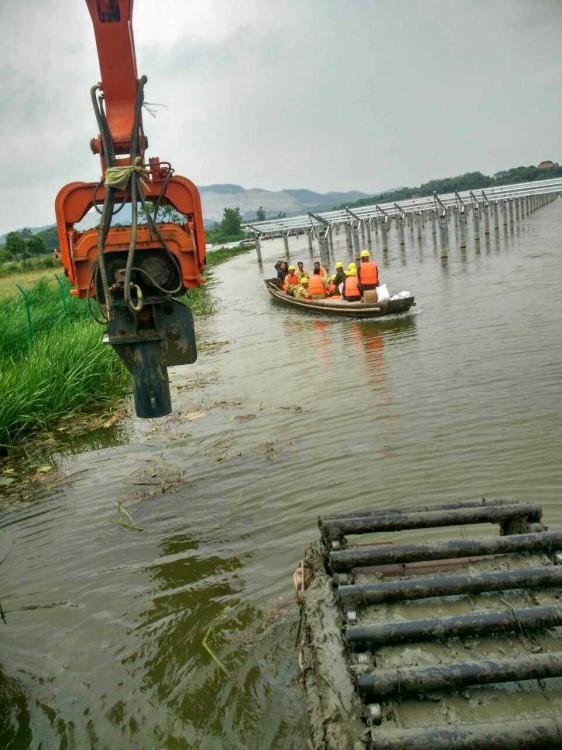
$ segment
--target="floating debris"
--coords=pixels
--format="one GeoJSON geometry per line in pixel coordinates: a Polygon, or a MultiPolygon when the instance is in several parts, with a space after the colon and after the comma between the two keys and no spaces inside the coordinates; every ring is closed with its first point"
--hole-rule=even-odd
{"type": "Polygon", "coordinates": [[[129,512],[125,509],[120,500],[117,501],[118,519],[112,519],[113,522],[126,528],[138,531],[143,531],[144,529],[135,523],[129,512]]]}

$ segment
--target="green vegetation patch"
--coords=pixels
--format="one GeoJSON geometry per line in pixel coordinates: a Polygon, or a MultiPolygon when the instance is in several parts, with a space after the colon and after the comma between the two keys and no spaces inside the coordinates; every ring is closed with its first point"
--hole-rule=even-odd
{"type": "Polygon", "coordinates": [[[233,248],[219,248],[208,253],[206,257],[206,267],[211,268],[239,255],[244,254],[255,248],[255,244],[247,245],[243,247],[233,248]]]}
{"type": "Polygon", "coordinates": [[[70,285],[66,279],[61,280],[62,288],[46,279],[40,279],[22,295],[0,300],[0,450],[5,452],[8,446],[25,433],[41,429],[48,429],[61,417],[77,411],[107,405],[123,395],[130,389],[129,375],[110,347],[102,345],[102,330],[89,316],[85,302],[69,295],[70,285]]]}

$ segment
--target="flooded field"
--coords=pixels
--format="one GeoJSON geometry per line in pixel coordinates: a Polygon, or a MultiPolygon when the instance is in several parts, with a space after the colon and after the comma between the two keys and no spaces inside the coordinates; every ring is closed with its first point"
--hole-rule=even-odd
{"type": "MultiPolygon", "coordinates": [[[[306,746],[307,726],[296,658],[297,618],[291,578],[306,543],[317,538],[316,515],[358,507],[402,506],[497,496],[542,503],[547,524],[562,529],[561,483],[562,405],[561,312],[558,280],[562,271],[562,201],[558,200],[514,225],[459,250],[451,227],[449,254],[444,258],[428,224],[422,241],[407,234],[405,250],[391,242],[386,256],[373,252],[391,292],[411,290],[418,300],[413,314],[400,319],[356,322],[322,319],[275,305],[262,284],[283,252],[282,239],[262,243],[263,269],[250,252],[215,269],[212,282],[216,313],[197,322],[201,351],[197,364],[173,371],[174,414],[163,420],[144,422],[132,418],[79,440],[73,438],[50,459],[60,481],[48,482],[38,492],[17,496],[17,482],[1,488],[0,597],[7,624],[0,623],[0,746],[12,748],[167,748],[300,750],[306,746]],[[129,512],[135,528],[120,523],[119,502],[129,512]]],[[[312,266],[305,236],[291,239],[291,259],[312,266]]],[[[351,260],[341,234],[333,260],[351,260]]],[[[405,539],[438,538],[439,529],[405,534],[405,539]]]]}

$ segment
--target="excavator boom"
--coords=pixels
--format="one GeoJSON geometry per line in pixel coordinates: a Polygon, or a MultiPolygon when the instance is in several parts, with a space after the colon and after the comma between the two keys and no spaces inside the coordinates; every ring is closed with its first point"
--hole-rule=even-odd
{"type": "MultiPolygon", "coordinates": [[[[101,79],[107,120],[112,139],[117,153],[128,154],[134,121],[134,111],[137,94],[137,83],[138,79],[132,22],[133,0],[86,0],[93,25],[101,74],[101,79]]],[[[95,153],[100,153],[100,139],[93,139],[91,146],[95,153]]]]}
{"type": "Polygon", "coordinates": [[[133,388],[137,416],[158,417],[170,413],[171,403],[167,366],[193,363],[197,356],[192,316],[189,308],[177,300],[204,281],[205,241],[200,196],[195,185],[187,178],[176,175],[171,164],[156,157],[144,159],[148,143],[143,131],[142,110],[146,77],[138,78],[132,26],[133,0],[85,0],[93,23],[101,73],[101,82],[92,86],[90,93],[99,134],[91,140],[92,151],[100,156],[102,178],[97,182],[73,182],[62,188],[56,197],[55,208],[62,261],[75,295],[98,302],[96,313],[107,328],[106,342],[113,346],[133,377],[133,388]],[[112,226],[113,217],[126,206],[130,206],[131,226],[112,226]],[[94,229],[79,228],[79,224],[93,208],[99,213],[99,225],[94,229]],[[165,205],[174,209],[172,221],[161,221],[159,215],[165,205]]]}

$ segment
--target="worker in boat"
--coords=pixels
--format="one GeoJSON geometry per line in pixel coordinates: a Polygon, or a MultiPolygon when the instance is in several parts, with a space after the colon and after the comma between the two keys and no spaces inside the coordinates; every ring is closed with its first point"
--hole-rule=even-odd
{"type": "Polygon", "coordinates": [[[326,288],[320,269],[320,264],[315,264],[314,270],[309,280],[308,289],[311,299],[324,299],[326,296],[326,288]]]}
{"type": "MultiPolygon", "coordinates": [[[[329,289],[328,296],[333,299],[341,299],[341,296],[338,283],[337,282],[337,273],[331,276],[329,289]]],[[[345,275],[344,278],[345,281],[345,275]]]]}
{"type": "Polygon", "coordinates": [[[358,280],[359,288],[362,293],[366,290],[374,290],[379,286],[378,269],[377,264],[370,260],[370,255],[369,250],[365,249],[360,252],[360,265],[358,271],[358,280]]]}
{"type": "Polygon", "coordinates": [[[308,287],[309,283],[309,280],[307,276],[302,276],[299,285],[293,291],[293,295],[298,299],[310,299],[309,291],[308,287]]]}
{"type": "Polygon", "coordinates": [[[343,295],[346,300],[350,302],[356,302],[361,300],[361,293],[359,288],[357,272],[355,268],[348,269],[348,274],[344,282],[343,295]]]}
{"type": "Polygon", "coordinates": [[[289,265],[287,274],[283,282],[283,289],[287,294],[291,294],[292,288],[299,285],[299,280],[295,272],[296,270],[294,265],[289,265]]]}
{"type": "Polygon", "coordinates": [[[277,277],[280,281],[282,285],[288,272],[287,265],[285,261],[278,261],[274,266],[277,273],[277,277]]]}
{"type": "Polygon", "coordinates": [[[298,261],[300,262],[297,262],[297,267],[296,274],[299,279],[299,280],[304,276],[308,277],[308,272],[304,269],[304,265],[302,261],[298,261]]]}
{"type": "Polygon", "coordinates": [[[327,277],[327,273],[326,269],[321,266],[320,262],[314,262],[314,273],[316,273],[316,269],[318,269],[321,277],[323,278],[321,279],[326,279],[327,277]]]}
{"type": "Polygon", "coordinates": [[[338,289],[340,284],[344,282],[345,278],[345,273],[343,263],[339,261],[335,263],[336,278],[335,282],[338,289]]]}

